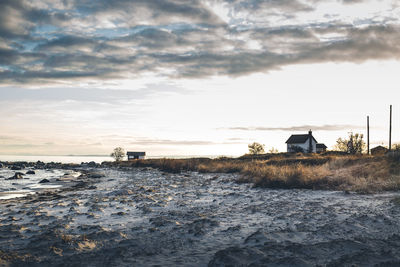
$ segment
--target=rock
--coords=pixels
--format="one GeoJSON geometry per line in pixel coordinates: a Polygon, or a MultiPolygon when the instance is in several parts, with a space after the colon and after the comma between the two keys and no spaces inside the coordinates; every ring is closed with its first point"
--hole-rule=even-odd
{"type": "Polygon", "coordinates": [[[48,183],[51,182],[47,179],[43,179],[38,183],[48,183]]]}
{"type": "Polygon", "coordinates": [[[117,213],[113,213],[112,215],[114,215],[115,217],[115,215],[119,216],[123,216],[127,214],[126,213],[121,211],[117,213]]]}
{"type": "Polygon", "coordinates": [[[106,176],[102,173],[90,173],[86,175],[88,176],[86,177],[91,178],[101,178],[106,176]]]}
{"type": "Polygon", "coordinates": [[[7,180],[10,180],[23,179],[23,176],[24,174],[20,172],[16,172],[13,177],[8,178],[7,180]]]}
{"type": "Polygon", "coordinates": [[[134,193],[131,190],[127,189],[119,189],[121,190],[114,191],[107,194],[109,196],[120,196],[131,195],[134,193]]]}
{"type": "Polygon", "coordinates": [[[35,174],[35,171],[31,170],[30,170],[25,173],[27,174],[35,174]]]}
{"type": "Polygon", "coordinates": [[[90,162],[86,165],[89,167],[96,167],[97,165],[97,163],[93,161],[90,162]]]}
{"type": "Polygon", "coordinates": [[[11,170],[21,170],[23,169],[19,166],[15,166],[15,165],[11,167],[11,170]]]}
{"type": "Polygon", "coordinates": [[[38,169],[43,169],[44,168],[46,164],[45,163],[41,161],[37,161],[34,165],[35,168],[38,169]]]}

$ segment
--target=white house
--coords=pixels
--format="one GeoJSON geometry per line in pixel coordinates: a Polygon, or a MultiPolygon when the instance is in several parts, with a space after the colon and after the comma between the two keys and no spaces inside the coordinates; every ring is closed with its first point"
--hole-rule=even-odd
{"type": "Polygon", "coordinates": [[[128,161],[129,160],[140,159],[144,159],[146,154],[145,152],[127,152],[128,161]]]}
{"type": "Polygon", "coordinates": [[[300,152],[313,153],[317,152],[317,141],[312,135],[312,131],[310,130],[308,134],[303,134],[291,135],[287,141],[286,140],[287,148],[287,152],[300,152]]]}

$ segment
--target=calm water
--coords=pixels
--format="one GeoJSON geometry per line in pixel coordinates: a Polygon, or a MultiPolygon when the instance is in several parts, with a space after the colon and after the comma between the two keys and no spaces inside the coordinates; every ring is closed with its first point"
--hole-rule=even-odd
{"type": "Polygon", "coordinates": [[[21,161],[34,162],[38,161],[47,162],[52,162],[73,163],[77,163],[94,161],[95,162],[100,163],[104,161],[110,161],[114,160],[110,157],[106,156],[38,156],[34,155],[30,156],[16,155],[0,155],[0,161],[21,161]]]}
{"type": "MultiPolygon", "coordinates": [[[[93,162],[100,163],[106,161],[113,161],[112,157],[106,156],[40,156],[32,155],[28,156],[22,155],[0,155],[0,161],[9,161],[11,162],[18,161],[37,162],[35,161],[50,162],[73,163],[77,163],[95,161],[93,162]]],[[[214,158],[217,156],[213,155],[201,156],[197,155],[179,156],[168,155],[166,156],[147,156],[146,158],[182,158],[201,157],[205,157],[214,158]]]]}

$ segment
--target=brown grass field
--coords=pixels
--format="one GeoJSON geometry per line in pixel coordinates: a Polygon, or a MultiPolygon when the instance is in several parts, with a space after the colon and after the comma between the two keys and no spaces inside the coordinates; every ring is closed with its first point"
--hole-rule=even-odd
{"type": "Polygon", "coordinates": [[[355,191],[361,193],[371,193],[396,190],[400,190],[400,155],[396,154],[382,156],[350,155],[330,152],[323,154],[282,153],[278,154],[268,154],[253,156],[247,155],[237,158],[230,158],[222,157],[214,159],[204,158],[176,159],[152,159],[116,162],[107,162],[106,165],[120,167],[148,167],[157,168],[162,171],[175,173],[187,171],[195,171],[203,173],[240,173],[239,183],[251,183],[257,187],[280,188],[288,189],[297,188],[324,190],[334,190],[355,191]]]}

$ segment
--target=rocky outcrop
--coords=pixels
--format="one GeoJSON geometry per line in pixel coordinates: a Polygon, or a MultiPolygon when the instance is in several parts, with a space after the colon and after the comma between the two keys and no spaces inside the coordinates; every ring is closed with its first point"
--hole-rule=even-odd
{"type": "Polygon", "coordinates": [[[23,176],[24,174],[20,172],[16,172],[14,175],[14,176],[8,178],[7,180],[10,180],[23,179],[23,176]]]}
{"type": "Polygon", "coordinates": [[[20,166],[15,165],[11,167],[11,170],[22,170],[22,167],[20,166]]]}

